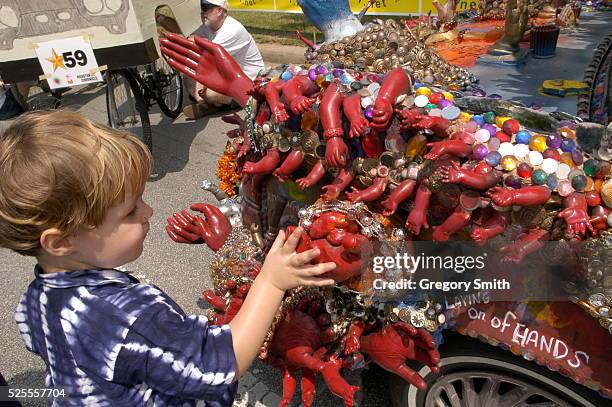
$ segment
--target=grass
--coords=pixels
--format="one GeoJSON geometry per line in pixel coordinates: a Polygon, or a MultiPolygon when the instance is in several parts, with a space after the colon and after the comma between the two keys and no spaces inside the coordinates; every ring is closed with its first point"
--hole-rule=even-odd
{"type": "MultiPolygon", "coordinates": [[[[317,42],[321,42],[324,38],[321,32],[309,23],[303,14],[297,13],[262,12],[244,11],[231,11],[231,9],[229,14],[242,23],[247,29],[258,43],[275,43],[283,45],[294,45],[303,46],[302,42],[296,38],[294,32],[297,30],[301,31],[306,37],[317,42]]],[[[396,20],[404,19],[407,17],[389,16],[385,17],[377,16],[368,16],[366,15],[362,21],[366,23],[376,18],[392,18],[396,20]]]]}

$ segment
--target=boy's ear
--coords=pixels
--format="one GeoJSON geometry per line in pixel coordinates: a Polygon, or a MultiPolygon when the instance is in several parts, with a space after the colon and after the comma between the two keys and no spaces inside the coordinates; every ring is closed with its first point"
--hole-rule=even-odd
{"type": "Polygon", "coordinates": [[[70,254],[73,252],[74,248],[72,241],[69,237],[65,237],[60,230],[55,228],[51,228],[44,231],[41,235],[40,240],[41,248],[49,254],[55,256],[65,256],[70,254]]]}

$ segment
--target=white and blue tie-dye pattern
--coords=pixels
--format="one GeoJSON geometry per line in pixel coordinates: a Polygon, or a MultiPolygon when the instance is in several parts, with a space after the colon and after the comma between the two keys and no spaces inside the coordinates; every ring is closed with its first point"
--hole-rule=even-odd
{"type": "Polygon", "coordinates": [[[201,316],[188,316],[164,293],[155,286],[140,283],[130,275],[116,270],[90,270],[45,274],[37,267],[35,271],[36,277],[23,296],[17,309],[15,318],[27,348],[41,356],[47,364],[47,386],[65,388],[70,396],[66,398],[53,400],[51,404],[59,406],[228,406],[232,404],[237,384],[232,382],[235,375],[236,365],[229,326],[209,326],[207,319],[201,316]]]}

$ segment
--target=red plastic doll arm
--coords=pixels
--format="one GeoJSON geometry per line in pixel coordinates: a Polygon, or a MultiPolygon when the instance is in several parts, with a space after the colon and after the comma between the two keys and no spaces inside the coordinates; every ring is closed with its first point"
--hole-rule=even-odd
{"type": "Polygon", "coordinates": [[[405,225],[408,230],[415,235],[419,235],[422,227],[429,228],[426,217],[427,210],[429,206],[429,201],[431,196],[431,192],[426,185],[421,184],[417,190],[415,201],[415,205],[408,217],[405,225]]]}
{"type": "Polygon", "coordinates": [[[365,189],[361,190],[357,189],[356,187],[352,187],[351,191],[346,194],[349,200],[354,203],[359,201],[363,201],[367,202],[375,200],[379,198],[384,192],[388,184],[388,177],[376,177],[374,180],[372,185],[365,189]]]}
{"type": "Polygon", "coordinates": [[[320,106],[320,115],[321,121],[324,131],[324,136],[327,141],[325,155],[325,159],[328,165],[335,167],[344,167],[346,162],[346,155],[348,152],[347,146],[342,139],[343,135],[342,120],[340,109],[343,101],[343,96],[336,83],[332,83],[325,89],[320,106]]]}
{"type": "Polygon", "coordinates": [[[280,154],[277,148],[272,148],[267,151],[265,156],[256,162],[246,162],[243,167],[243,172],[247,174],[269,174],[273,172],[277,167],[280,162],[280,154]]]}
{"type": "Polygon", "coordinates": [[[435,160],[443,155],[447,154],[452,155],[458,157],[467,157],[472,151],[472,147],[469,145],[459,140],[446,140],[444,141],[428,143],[427,146],[432,148],[424,157],[425,159],[430,160],[435,160]]]}
{"type": "Polygon", "coordinates": [[[279,168],[276,169],[273,174],[275,176],[282,182],[286,181],[287,177],[297,170],[302,164],[304,160],[304,153],[300,150],[292,150],[287,156],[279,168]]]}
{"type": "Polygon", "coordinates": [[[499,206],[504,207],[515,205],[520,206],[530,206],[541,205],[547,202],[551,194],[551,190],[545,186],[527,186],[518,190],[514,190],[509,188],[495,187],[489,190],[486,194],[490,196],[494,203],[499,206]]]}
{"type": "Polygon", "coordinates": [[[453,161],[451,163],[451,167],[441,167],[440,171],[442,176],[443,182],[463,185],[473,189],[482,190],[488,189],[497,184],[500,178],[499,174],[491,168],[491,171],[480,171],[483,173],[479,173],[463,168],[461,168],[457,162],[453,161]]]}

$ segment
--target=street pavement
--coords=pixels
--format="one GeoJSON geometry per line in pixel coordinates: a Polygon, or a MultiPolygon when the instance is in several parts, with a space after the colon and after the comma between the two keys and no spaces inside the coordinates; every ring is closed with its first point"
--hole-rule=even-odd
{"type": "MultiPolygon", "coordinates": [[[[157,285],[167,293],[188,313],[202,313],[201,291],[212,286],[207,271],[212,252],[205,246],[176,244],[167,237],[164,231],[167,216],[196,202],[215,202],[214,197],[198,187],[203,179],[216,180],[215,173],[217,161],[223,150],[227,139],[225,133],[235,126],[223,123],[219,114],[195,121],[188,121],[182,116],[174,121],[163,116],[157,108],[153,108],[150,116],[154,135],[154,173],[147,185],[145,198],[155,211],[142,257],[126,267],[142,281],[157,285]]],[[[584,16],[580,26],[572,38],[561,39],[557,57],[550,60],[530,60],[526,66],[519,68],[476,66],[473,71],[482,78],[482,86],[490,93],[499,93],[508,98],[516,98],[528,103],[535,101],[548,108],[561,105],[561,109],[575,115],[575,97],[563,99],[537,95],[537,88],[544,79],[570,79],[579,80],[599,41],[612,30],[611,14],[593,13],[584,16]]],[[[44,388],[44,366],[40,359],[26,350],[13,319],[14,310],[20,297],[33,277],[34,259],[20,256],[5,250],[0,249],[0,328],[0,371],[12,387],[44,388]]],[[[281,376],[278,372],[260,363],[256,363],[241,381],[238,405],[277,406],[282,392],[281,376]]],[[[91,86],[74,90],[64,96],[63,107],[76,110],[97,121],[106,123],[105,88],[101,86],[91,86]]],[[[390,406],[386,381],[387,373],[377,368],[372,368],[362,376],[350,375],[353,383],[362,382],[363,406],[390,406]]],[[[341,399],[332,396],[320,382],[315,406],[342,406],[341,399]]],[[[24,406],[46,405],[43,400],[24,402],[24,406]]],[[[292,405],[299,405],[299,385],[292,405]]],[[[1,122],[0,129],[10,123],[1,122]]]]}

